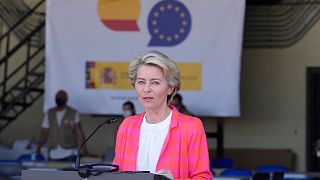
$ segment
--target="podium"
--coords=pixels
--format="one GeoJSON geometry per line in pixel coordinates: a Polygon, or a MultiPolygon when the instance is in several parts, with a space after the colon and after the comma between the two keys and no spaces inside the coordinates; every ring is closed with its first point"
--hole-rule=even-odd
{"type": "Polygon", "coordinates": [[[79,176],[77,171],[62,171],[56,170],[40,169],[38,170],[23,170],[22,172],[21,179],[24,180],[77,180],[81,180],[85,179],[96,180],[109,180],[107,179],[114,180],[164,180],[168,180],[168,178],[164,176],[150,173],[133,173],[129,172],[103,173],[99,175],[95,176],[91,176],[87,178],[82,178],[79,176]]]}

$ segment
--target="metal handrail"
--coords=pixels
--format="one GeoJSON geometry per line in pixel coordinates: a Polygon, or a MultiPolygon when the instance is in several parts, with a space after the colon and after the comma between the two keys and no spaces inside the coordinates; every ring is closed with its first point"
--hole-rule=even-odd
{"type": "Polygon", "coordinates": [[[287,21],[282,24],[274,24],[270,23],[262,25],[255,25],[255,31],[253,31],[253,33],[256,32],[256,35],[262,34],[260,33],[267,30],[264,29],[267,27],[268,29],[268,33],[274,33],[271,35],[276,36],[285,36],[283,35],[288,34],[296,29],[295,28],[295,27],[299,27],[304,21],[304,19],[307,19],[309,15],[308,12],[310,12],[316,9],[317,8],[313,6],[309,6],[305,9],[302,10],[304,11],[300,11],[295,15],[295,19],[291,18],[293,19],[287,21]]]}
{"type": "Polygon", "coordinates": [[[292,45],[302,38],[304,35],[320,17],[320,0],[304,0],[288,1],[282,0],[281,3],[275,4],[271,6],[251,6],[246,8],[246,14],[244,32],[244,39],[243,47],[255,48],[264,47],[264,48],[285,47],[292,45]],[[259,14],[259,9],[265,10],[259,14]],[[254,13],[249,12],[254,10],[254,13]]]}
{"type": "MultiPolygon", "coordinates": [[[[16,100],[17,101],[8,103],[9,106],[7,107],[10,107],[10,105],[14,105],[15,103],[16,102],[22,99],[23,99],[25,93],[29,91],[30,91],[30,90],[33,86],[31,85],[30,87],[24,88],[24,93],[19,94],[16,98],[15,96],[16,100]]],[[[39,66],[43,64],[44,59],[40,62],[31,70],[29,71],[31,72],[35,71],[39,66]]],[[[44,76],[40,77],[42,78],[37,78],[39,79],[35,82],[33,83],[42,83],[40,82],[39,81],[39,80],[43,80],[44,78],[44,76]]],[[[15,84],[19,84],[24,82],[25,80],[26,79],[21,79],[15,84]]],[[[9,110],[10,110],[10,108],[6,108],[0,113],[4,113],[9,110]]],[[[7,91],[13,91],[15,88],[16,87],[12,87],[7,91]]]]}
{"type": "Polygon", "coordinates": [[[23,16],[22,17],[22,18],[17,21],[13,26],[9,28],[9,30],[0,37],[0,44],[1,42],[5,37],[9,36],[12,31],[27,19],[30,15],[34,13],[37,8],[45,2],[45,0],[42,0],[40,1],[31,9],[30,10],[30,11],[23,16]]]}
{"type": "MultiPolygon", "coordinates": [[[[1,82],[0,83],[0,87],[4,85],[5,81],[5,80],[9,80],[10,79],[22,69],[28,62],[29,61],[24,61],[26,62],[21,63],[18,67],[7,76],[6,79],[5,79],[1,82]]],[[[45,48],[45,47],[44,43],[43,45],[39,47],[39,49],[32,54],[30,58],[31,60],[34,57],[45,48]]]]}
{"type": "Polygon", "coordinates": [[[26,37],[22,40],[13,48],[1,59],[0,60],[0,65],[2,64],[11,56],[18,50],[29,40],[37,33],[41,30],[40,29],[44,27],[45,25],[45,21],[44,21],[40,23],[38,27],[37,27],[26,37]]]}

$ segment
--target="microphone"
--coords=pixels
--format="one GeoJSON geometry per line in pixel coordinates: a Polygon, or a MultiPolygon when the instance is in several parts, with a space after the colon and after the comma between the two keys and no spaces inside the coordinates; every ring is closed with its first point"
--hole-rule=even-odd
{"type": "MultiPolygon", "coordinates": [[[[80,146],[77,150],[77,155],[75,165],[76,171],[77,169],[80,176],[81,176],[79,172],[82,171],[84,170],[82,168],[81,170],[80,163],[80,151],[82,148],[91,137],[95,134],[97,130],[105,124],[110,124],[119,120],[116,118],[111,118],[113,119],[108,119],[103,122],[90,134],[80,146]]],[[[115,167],[116,169],[117,170],[118,170],[118,166],[116,165],[109,165],[115,167]]],[[[87,165],[86,165],[84,166],[87,170],[87,167],[92,167],[87,165]]],[[[91,170],[91,169],[92,168],[88,169],[91,170]]]]}

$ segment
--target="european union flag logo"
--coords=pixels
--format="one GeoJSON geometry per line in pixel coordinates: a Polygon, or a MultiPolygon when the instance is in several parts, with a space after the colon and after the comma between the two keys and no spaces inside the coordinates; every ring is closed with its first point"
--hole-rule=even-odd
{"type": "Polygon", "coordinates": [[[188,35],[190,31],[191,27],[191,16],[188,10],[185,5],[178,1],[174,0],[163,0],[156,4],[152,9],[149,15],[148,20],[148,26],[149,32],[152,37],[151,41],[149,42],[149,46],[173,46],[178,44],[182,42],[188,35]]]}

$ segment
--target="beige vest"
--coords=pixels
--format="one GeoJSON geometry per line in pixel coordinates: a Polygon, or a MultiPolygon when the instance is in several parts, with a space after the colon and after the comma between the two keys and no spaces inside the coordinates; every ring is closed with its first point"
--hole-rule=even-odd
{"type": "Polygon", "coordinates": [[[56,148],[58,144],[62,147],[66,149],[72,148],[76,148],[77,146],[77,142],[75,128],[75,120],[76,110],[73,109],[69,107],[66,107],[66,111],[62,118],[62,120],[60,126],[58,125],[57,121],[56,112],[57,112],[56,108],[53,108],[48,111],[49,131],[48,145],[50,149],[52,149],[56,148]]]}

